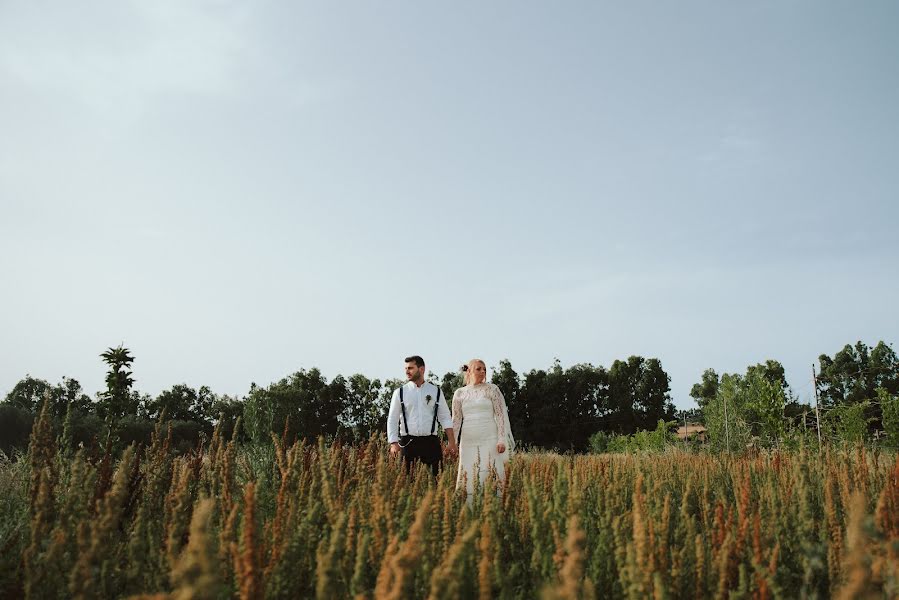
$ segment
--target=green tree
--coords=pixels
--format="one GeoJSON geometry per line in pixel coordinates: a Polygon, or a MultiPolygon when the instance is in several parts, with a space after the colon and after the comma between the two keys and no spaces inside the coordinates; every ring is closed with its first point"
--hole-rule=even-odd
{"type": "Polygon", "coordinates": [[[441,394],[447,399],[447,404],[451,409],[451,401],[456,390],[464,386],[464,378],[462,373],[458,371],[451,371],[446,373],[445,373],[440,382],[441,394]]]}
{"type": "MultiPolygon", "coordinates": [[[[491,382],[497,386],[503,394],[509,407],[510,415],[510,419],[513,419],[512,413],[515,412],[514,406],[516,405],[517,398],[521,388],[521,384],[518,374],[512,367],[511,362],[507,359],[502,359],[499,363],[497,367],[493,368],[493,372],[491,378],[491,382]]],[[[460,381],[461,383],[461,376],[459,376],[460,381]]]]}
{"type": "Polygon", "coordinates": [[[710,446],[715,450],[722,451],[738,451],[744,449],[749,443],[751,439],[751,430],[746,420],[747,408],[745,404],[746,395],[742,393],[742,378],[735,374],[725,374],[721,377],[715,397],[707,401],[703,409],[703,416],[710,446]]]}
{"type": "Polygon", "coordinates": [[[311,438],[336,435],[340,428],[340,417],[349,401],[346,379],[339,375],[329,384],[316,367],[309,370],[301,370],[265,388],[252,384],[244,412],[248,433],[256,440],[267,441],[271,432],[280,434],[286,430],[289,439],[296,437],[311,438]]]}
{"type": "Polygon", "coordinates": [[[563,450],[585,451],[591,446],[590,438],[597,430],[620,433],[631,433],[640,429],[653,429],[659,420],[674,420],[674,410],[670,400],[670,379],[658,360],[632,356],[626,361],[616,361],[610,370],[586,363],[563,369],[558,359],[548,370],[533,370],[519,378],[508,361],[502,361],[494,373],[493,382],[500,387],[506,397],[514,432],[519,441],[533,446],[563,450]]]}
{"type": "Polygon", "coordinates": [[[571,441],[566,427],[569,413],[566,406],[566,385],[564,372],[557,360],[550,370],[532,370],[525,375],[518,395],[519,403],[529,417],[522,427],[515,429],[516,424],[513,420],[513,431],[519,442],[546,448],[557,448],[570,447],[571,441]]]}
{"type": "Polygon", "coordinates": [[[845,403],[856,403],[876,397],[876,388],[882,388],[891,394],[899,393],[899,358],[890,346],[881,341],[872,349],[860,341],[853,346],[848,344],[831,358],[823,353],[819,358],[820,372],[817,378],[819,395],[824,406],[829,407],[845,403]]]}
{"type": "Polygon", "coordinates": [[[318,432],[315,436],[319,435],[332,436],[337,435],[341,430],[341,418],[345,413],[346,406],[350,404],[348,380],[339,374],[329,382],[319,395],[315,413],[316,419],[315,426],[318,432]]]}
{"type": "Polygon", "coordinates": [[[130,368],[134,358],[127,349],[121,346],[114,348],[110,348],[100,355],[109,367],[106,377],[107,390],[100,395],[100,400],[97,407],[99,415],[106,420],[108,424],[112,424],[126,415],[137,415],[139,397],[132,394],[132,388],[134,381],[130,368]]]}
{"type": "MultiPolygon", "coordinates": [[[[493,368],[493,374],[490,378],[490,382],[496,386],[503,395],[509,408],[509,420],[512,424],[512,431],[520,441],[521,432],[527,420],[525,408],[518,398],[521,391],[521,382],[509,359],[505,358],[500,361],[498,366],[493,368]]],[[[462,375],[458,374],[458,384],[462,385],[462,375]]]]}
{"type": "Polygon", "coordinates": [[[714,399],[718,391],[719,383],[719,377],[715,370],[710,368],[704,371],[700,382],[693,385],[690,392],[690,396],[696,401],[701,410],[710,400],[714,399]]]}
{"type": "MultiPolygon", "coordinates": [[[[524,403],[520,401],[521,380],[508,359],[501,359],[497,367],[493,368],[491,382],[499,388],[507,402],[512,431],[519,443],[522,439],[522,433],[527,433],[525,424],[529,421],[524,403]]],[[[461,374],[458,374],[458,383],[461,387],[462,381],[461,374]]]]}
{"type": "MultiPolygon", "coordinates": [[[[817,378],[818,391],[822,406],[826,408],[857,404],[877,398],[877,388],[883,388],[890,394],[899,394],[899,358],[889,345],[881,341],[872,349],[859,340],[854,346],[848,344],[831,358],[824,353],[819,357],[820,373],[817,378]]],[[[871,402],[867,405],[864,417],[869,427],[869,431],[880,428],[882,423],[882,412],[879,404],[871,402]]]]}
{"type": "Polygon", "coordinates": [[[382,430],[385,426],[389,402],[385,401],[382,395],[382,385],[379,379],[371,380],[361,374],[354,374],[347,380],[347,403],[341,418],[341,422],[345,428],[352,432],[352,438],[361,441],[367,439],[372,433],[382,430]]]}
{"type": "Polygon", "coordinates": [[[612,453],[661,452],[677,442],[677,437],[671,430],[677,423],[673,421],[669,422],[659,420],[654,431],[641,430],[629,435],[612,435],[606,442],[600,434],[591,437],[591,448],[595,451],[602,446],[605,441],[606,446],[604,451],[612,453]]]}
{"type": "MultiPolygon", "coordinates": [[[[238,419],[244,417],[244,401],[239,398],[225,394],[216,396],[209,413],[214,416],[213,420],[215,424],[221,427],[221,431],[225,439],[231,440],[238,419]]],[[[246,438],[241,430],[241,440],[246,438]]]]}
{"type": "Polygon", "coordinates": [[[64,377],[61,384],[51,385],[47,381],[26,375],[24,379],[18,382],[5,398],[6,403],[34,414],[38,413],[45,397],[49,397],[51,412],[56,419],[64,418],[70,405],[75,412],[88,413],[93,407],[91,400],[84,392],[79,382],[75,379],[64,377]]]}
{"type": "Polygon", "coordinates": [[[830,430],[830,437],[835,441],[851,445],[865,442],[868,438],[868,432],[871,419],[867,415],[871,402],[867,400],[859,403],[844,403],[830,409],[825,415],[823,426],[830,430]]]}
{"type": "Polygon", "coordinates": [[[164,412],[167,419],[179,421],[193,421],[205,426],[209,426],[215,417],[213,408],[217,401],[215,394],[206,386],[201,386],[198,390],[185,384],[176,384],[171,389],[163,391],[155,398],[144,404],[144,415],[147,419],[154,420],[160,418],[164,412]]]}
{"type": "Polygon", "coordinates": [[[759,440],[762,445],[769,446],[776,445],[782,437],[784,432],[784,408],[786,404],[786,392],[788,388],[782,376],[771,378],[766,370],[760,365],[750,366],[741,383],[741,391],[744,395],[745,417],[749,424],[752,435],[759,440]]]}
{"type": "Polygon", "coordinates": [[[670,378],[657,358],[646,359],[640,356],[630,356],[627,361],[615,360],[608,372],[608,381],[609,395],[608,406],[612,414],[612,428],[619,433],[633,433],[640,429],[653,430],[659,420],[668,421],[675,419],[674,408],[670,396],[670,378]]]}
{"type": "Polygon", "coordinates": [[[752,376],[756,376],[765,380],[775,387],[780,387],[783,391],[785,397],[790,397],[789,386],[785,377],[785,370],[783,366],[779,361],[770,359],[763,363],[749,366],[747,369],[747,377],[752,376]]]}
{"type": "Polygon", "coordinates": [[[29,438],[35,418],[33,413],[18,406],[5,402],[0,405],[0,451],[7,457],[12,457],[16,451],[24,452],[28,449],[29,438]]]}
{"type": "Polygon", "coordinates": [[[275,408],[272,396],[266,393],[255,382],[251,382],[250,388],[244,405],[243,416],[244,429],[251,440],[263,443],[267,442],[273,429],[275,408]]]}
{"type": "Polygon", "coordinates": [[[899,449],[899,396],[890,395],[885,388],[877,388],[877,400],[882,409],[885,438],[887,446],[893,449],[899,449]]]}
{"type": "Polygon", "coordinates": [[[784,410],[787,403],[788,386],[783,375],[783,368],[778,361],[768,360],[765,364],[750,365],[744,375],[726,374],[721,377],[714,396],[704,402],[702,411],[704,420],[712,446],[719,449],[736,450],[743,448],[753,440],[764,447],[778,444],[782,438],[785,430],[784,410]]]}
{"type": "Polygon", "coordinates": [[[786,422],[795,428],[804,428],[808,426],[809,419],[814,415],[814,408],[808,404],[800,402],[794,398],[785,404],[783,413],[786,422]]]}
{"type": "Polygon", "coordinates": [[[406,383],[406,380],[397,378],[392,378],[384,381],[380,394],[379,400],[385,408],[385,412],[382,424],[386,435],[387,416],[386,412],[389,408],[394,391],[406,383]]]}
{"type": "Polygon", "coordinates": [[[609,415],[608,398],[608,373],[604,368],[586,364],[577,364],[565,370],[557,359],[549,370],[532,370],[520,381],[507,361],[503,362],[494,377],[494,381],[506,395],[514,433],[519,441],[530,445],[561,450],[586,451],[590,446],[590,437],[609,415]]]}

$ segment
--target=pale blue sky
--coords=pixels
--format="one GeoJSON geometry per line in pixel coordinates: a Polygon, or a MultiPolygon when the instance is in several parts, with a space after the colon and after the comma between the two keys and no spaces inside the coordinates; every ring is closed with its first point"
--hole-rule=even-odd
{"type": "Polygon", "coordinates": [[[244,394],[252,381],[264,385],[301,368],[320,367],[327,377],[358,372],[381,378],[402,375],[402,357],[419,352],[440,375],[476,355],[493,365],[507,357],[518,371],[585,362],[607,365],[633,354],[660,358],[669,375],[676,406],[692,406],[688,391],[708,366],[729,373],[769,358],[780,360],[801,399],[810,398],[810,367],[821,352],[832,354],[849,342],[899,342],[899,66],[899,5],[895,2],[309,2],[0,2],[0,395],[28,373],[54,382],[71,375],[92,394],[104,385],[100,351],[123,342],[134,353],[137,388],[154,394],[176,383],[210,386],[219,393],[244,394]]]}

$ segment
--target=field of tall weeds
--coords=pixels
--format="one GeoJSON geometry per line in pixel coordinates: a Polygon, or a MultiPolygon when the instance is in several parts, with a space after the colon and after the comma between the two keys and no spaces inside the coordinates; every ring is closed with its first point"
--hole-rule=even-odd
{"type": "Polygon", "coordinates": [[[517,453],[501,487],[490,481],[468,498],[456,490],[452,463],[436,480],[423,469],[409,478],[379,440],[356,446],[288,443],[276,436],[269,443],[240,446],[216,433],[204,449],[180,457],[170,449],[164,424],[160,424],[148,448],[129,447],[114,460],[112,452],[90,454],[59,448],[46,410],[34,427],[28,456],[0,462],[0,596],[7,598],[467,598],[899,598],[899,461],[895,455],[864,451],[772,453],[735,457],[670,451],[662,454],[561,456],[541,453],[517,453]]]}

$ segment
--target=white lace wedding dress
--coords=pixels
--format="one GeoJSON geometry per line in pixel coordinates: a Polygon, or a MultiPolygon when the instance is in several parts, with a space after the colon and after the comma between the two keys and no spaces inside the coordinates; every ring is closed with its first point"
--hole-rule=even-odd
{"type": "Polygon", "coordinates": [[[455,392],[452,402],[453,431],[461,432],[459,444],[459,461],[456,486],[458,490],[464,484],[469,494],[473,491],[475,478],[482,484],[493,468],[499,482],[505,479],[505,467],[514,446],[514,440],[508,420],[508,413],[503,395],[496,385],[485,383],[462,387],[455,392]],[[499,454],[496,447],[499,440],[505,444],[506,450],[499,454]]]}

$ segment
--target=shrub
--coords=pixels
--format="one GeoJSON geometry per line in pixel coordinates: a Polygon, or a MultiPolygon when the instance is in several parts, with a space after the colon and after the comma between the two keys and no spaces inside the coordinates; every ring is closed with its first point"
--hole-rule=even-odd
{"type": "Polygon", "coordinates": [[[12,457],[17,451],[24,452],[27,448],[30,435],[34,420],[34,416],[26,410],[14,406],[3,402],[0,406],[0,450],[8,457],[12,457]]]}

